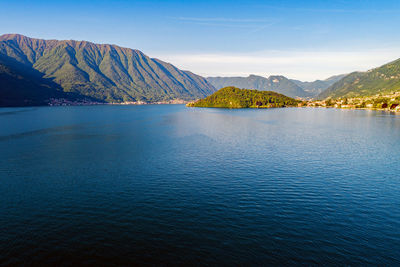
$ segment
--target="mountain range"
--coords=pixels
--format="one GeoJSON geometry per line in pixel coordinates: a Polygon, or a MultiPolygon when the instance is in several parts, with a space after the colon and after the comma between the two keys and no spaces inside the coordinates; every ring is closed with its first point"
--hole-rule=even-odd
{"type": "Polygon", "coordinates": [[[295,98],[310,98],[314,97],[345,76],[342,75],[333,76],[325,80],[317,80],[313,82],[301,82],[303,81],[289,79],[283,76],[270,76],[267,78],[255,75],[250,75],[247,77],[208,77],[207,80],[217,89],[223,88],[229,86],[233,86],[245,89],[254,89],[264,91],[273,91],[295,98]]]}
{"type": "Polygon", "coordinates": [[[382,66],[365,72],[354,72],[344,77],[335,83],[326,90],[319,94],[317,98],[321,99],[330,98],[356,97],[365,96],[370,96],[378,94],[386,94],[398,91],[400,91],[400,59],[399,59],[382,66]]]}
{"type": "Polygon", "coordinates": [[[108,44],[97,44],[85,41],[63,40],[65,41],[36,39],[17,34],[6,34],[0,36],[0,106],[12,106],[45,105],[52,99],[67,99],[68,101],[87,102],[115,103],[136,101],[152,102],[178,100],[196,100],[210,95],[218,89],[230,86],[246,89],[254,89],[264,91],[273,91],[294,98],[315,98],[319,99],[348,97],[369,96],[400,91],[400,59],[394,61],[366,72],[354,72],[347,75],[341,75],[333,76],[325,80],[317,80],[313,82],[305,82],[297,80],[293,80],[277,75],[266,78],[261,76],[253,75],[246,77],[211,77],[205,78],[188,71],[181,70],[171,64],[145,55],[141,51],[108,44]]]}
{"type": "Polygon", "coordinates": [[[297,80],[292,79],[291,81],[292,81],[302,88],[305,91],[309,93],[313,96],[317,96],[335,83],[340,80],[347,75],[345,74],[341,74],[343,75],[338,75],[332,76],[324,80],[316,80],[312,82],[305,82],[297,80]]]}
{"type": "Polygon", "coordinates": [[[94,101],[107,102],[141,101],[152,102],[178,99],[187,100],[192,100],[204,97],[213,93],[215,89],[205,78],[187,71],[181,70],[171,64],[150,57],[137,50],[106,44],[96,44],[84,41],[64,40],[66,41],[36,39],[17,34],[7,34],[0,37],[0,105],[29,105],[42,104],[52,97],[63,97],[71,99],[90,99],[94,101]]]}
{"type": "Polygon", "coordinates": [[[218,89],[231,86],[237,87],[243,89],[253,89],[263,91],[274,91],[287,96],[292,97],[298,97],[303,98],[312,96],[305,91],[299,86],[295,83],[287,78],[283,76],[270,76],[267,78],[260,76],[254,75],[250,75],[247,77],[208,77],[207,81],[211,83],[214,87],[218,89]]]}

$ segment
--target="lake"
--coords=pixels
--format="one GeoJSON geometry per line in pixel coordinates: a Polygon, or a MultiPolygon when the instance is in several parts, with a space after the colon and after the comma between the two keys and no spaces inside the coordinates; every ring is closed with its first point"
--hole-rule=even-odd
{"type": "Polygon", "coordinates": [[[378,111],[299,108],[271,109],[242,109],[238,110],[189,108],[182,105],[147,105],[143,106],[91,106],[67,107],[0,108],[0,265],[58,265],[63,264],[76,265],[266,265],[320,264],[329,265],[400,265],[400,116],[378,111]]]}

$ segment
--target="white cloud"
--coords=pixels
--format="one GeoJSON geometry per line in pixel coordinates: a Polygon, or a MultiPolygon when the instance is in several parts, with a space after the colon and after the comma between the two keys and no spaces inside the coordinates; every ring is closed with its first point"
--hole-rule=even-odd
{"type": "Polygon", "coordinates": [[[384,64],[394,60],[400,57],[400,47],[398,48],[393,48],[370,50],[346,51],[265,51],[242,54],[235,53],[235,54],[222,53],[214,54],[209,53],[199,54],[171,54],[167,55],[152,53],[158,58],[171,63],[182,69],[191,71],[202,76],[246,76],[250,74],[254,74],[263,76],[276,75],[283,75],[293,79],[308,80],[323,79],[333,75],[353,72],[354,71],[364,71],[384,64]]]}

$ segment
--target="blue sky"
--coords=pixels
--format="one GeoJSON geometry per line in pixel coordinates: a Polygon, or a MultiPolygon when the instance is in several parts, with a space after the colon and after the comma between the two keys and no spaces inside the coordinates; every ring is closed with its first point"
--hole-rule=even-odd
{"type": "Polygon", "coordinates": [[[331,75],[369,69],[400,57],[400,1],[370,0],[296,1],[292,0],[282,1],[155,1],[73,1],[8,1],[0,0],[0,33],[19,33],[32,37],[51,39],[72,39],[115,44],[140,50],[152,57],[156,57],[204,76],[246,76],[251,73],[266,76],[274,74],[281,74],[293,78],[308,80],[327,77],[331,75]]]}

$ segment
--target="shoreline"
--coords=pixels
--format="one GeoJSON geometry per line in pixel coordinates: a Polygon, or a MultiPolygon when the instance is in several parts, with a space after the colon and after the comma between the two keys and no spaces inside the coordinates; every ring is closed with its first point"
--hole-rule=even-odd
{"type": "MultiPolygon", "coordinates": [[[[59,103],[51,103],[40,105],[11,106],[0,106],[0,108],[15,108],[38,107],[48,107],[71,106],[85,106],[108,105],[121,105],[119,106],[129,105],[185,105],[188,107],[194,107],[189,105],[194,101],[176,100],[171,100],[169,101],[145,102],[144,101],[130,102],[113,103],[91,102],[70,102],[70,101],[59,103]]],[[[254,107],[240,108],[218,107],[197,107],[200,108],[210,108],[233,109],[260,109],[283,108],[319,108],[332,109],[355,110],[359,110],[382,111],[392,113],[397,114],[395,115],[400,115],[400,110],[394,110],[386,108],[385,109],[379,108],[360,108],[346,107],[324,106],[309,106],[306,105],[302,106],[296,106],[274,107],[254,107]]]]}
{"type": "Polygon", "coordinates": [[[362,110],[377,111],[381,111],[393,113],[400,115],[400,111],[393,110],[389,109],[371,108],[355,108],[339,107],[335,107],[317,106],[305,106],[301,108],[318,108],[333,109],[350,110],[362,110]]]}
{"type": "Polygon", "coordinates": [[[140,101],[136,102],[123,102],[119,103],[93,102],[85,102],[65,101],[67,102],[49,103],[42,104],[24,105],[0,106],[0,108],[14,108],[35,107],[49,107],[70,106],[87,106],[108,105],[160,105],[175,105],[186,104],[190,102],[191,101],[168,101],[148,102],[144,102],[140,101]]]}
{"type": "Polygon", "coordinates": [[[77,101],[72,101],[65,99],[50,99],[47,105],[42,105],[45,106],[81,106],[102,105],[150,105],[171,104],[186,104],[190,102],[185,100],[179,99],[160,101],[151,102],[141,101],[137,101],[115,102],[99,102],[87,100],[77,101]]]}

